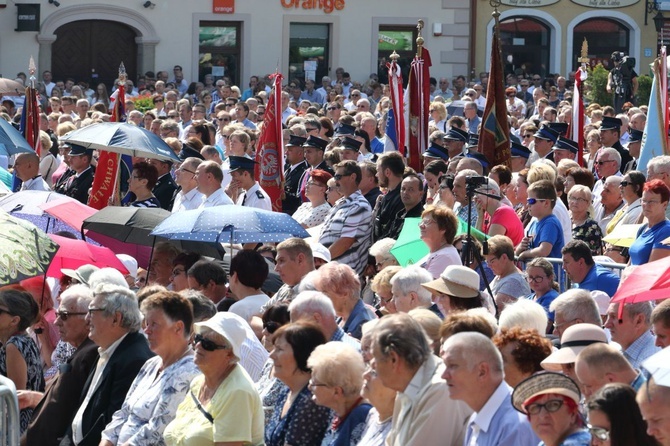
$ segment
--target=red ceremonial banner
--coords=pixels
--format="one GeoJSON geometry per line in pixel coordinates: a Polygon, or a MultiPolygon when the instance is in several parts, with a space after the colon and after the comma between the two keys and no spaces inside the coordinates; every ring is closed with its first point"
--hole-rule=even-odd
{"type": "Polygon", "coordinates": [[[255,175],[259,182],[260,186],[269,196],[271,200],[273,211],[281,212],[282,206],[283,181],[284,181],[282,164],[283,160],[282,110],[281,103],[282,82],[283,76],[279,73],[273,74],[274,84],[264,116],[263,127],[257,145],[255,175]]]}

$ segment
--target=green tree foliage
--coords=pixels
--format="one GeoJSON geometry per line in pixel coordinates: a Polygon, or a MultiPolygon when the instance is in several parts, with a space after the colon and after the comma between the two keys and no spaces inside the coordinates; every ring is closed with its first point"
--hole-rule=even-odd
{"type": "Polygon", "coordinates": [[[603,107],[608,105],[613,106],[613,95],[607,92],[607,88],[608,70],[604,68],[602,64],[598,63],[594,68],[588,70],[588,76],[586,80],[586,98],[589,103],[595,103],[599,104],[603,107]]]}
{"type": "Polygon", "coordinates": [[[646,75],[638,76],[638,82],[637,101],[636,106],[644,105],[648,105],[650,97],[652,84],[652,78],[646,75]]]}

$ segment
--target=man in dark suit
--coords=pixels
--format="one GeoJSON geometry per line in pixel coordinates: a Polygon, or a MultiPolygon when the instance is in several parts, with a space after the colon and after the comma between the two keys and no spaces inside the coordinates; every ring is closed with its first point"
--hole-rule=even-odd
{"type": "Polygon", "coordinates": [[[61,335],[61,340],[70,344],[76,348],[74,354],[61,366],[58,374],[44,393],[34,391],[18,390],[20,408],[33,407],[34,411],[29,425],[21,439],[21,445],[58,446],[64,433],[68,428],[79,406],[78,398],[91,371],[96,365],[98,358],[97,346],[88,337],[89,331],[85,316],[93,296],[91,290],[86,285],[74,285],[62,293],[61,300],[55,323],[61,335]]]}
{"type": "Polygon", "coordinates": [[[82,203],[87,204],[89,196],[89,190],[93,183],[95,168],[91,164],[93,154],[93,150],[75,144],[71,144],[72,148],[69,155],[70,159],[70,169],[74,172],[57,184],[56,191],[76,199],[82,203]]]}
{"type": "Polygon", "coordinates": [[[309,136],[303,145],[304,153],[304,158],[308,165],[301,178],[299,184],[302,202],[306,202],[308,201],[304,193],[307,182],[310,176],[310,172],[317,169],[324,170],[334,176],[334,172],[324,159],[324,155],[328,142],[328,141],[316,136],[309,136]]]}
{"type": "Polygon", "coordinates": [[[126,288],[108,284],[97,286],[92,302],[88,308],[89,337],[99,346],[100,358],[90,373],[84,386],[79,407],[66,434],[59,446],[98,446],[101,440],[101,432],[111,420],[113,413],[121,407],[127,392],[140,369],[153,354],[150,350],[146,339],[140,332],[141,318],[135,294],[126,288]]]}
{"type": "Polygon", "coordinates": [[[172,162],[155,159],[148,159],[149,164],[153,165],[158,171],[158,180],[152,191],[154,195],[160,203],[162,208],[166,210],[171,211],[174,203],[174,199],[178,189],[178,187],[171,175],[172,162]]]}
{"type": "Polygon", "coordinates": [[[302,146],[308,139],[295,135],[290,135],[289,142],[285,145],[286,160],[284,174],[284,191],[285,197],[282,201],[282,212],[292,215],[302,203],[299,188],[301,178],[308,165],[304,158],[304,150],[302,146]]]}

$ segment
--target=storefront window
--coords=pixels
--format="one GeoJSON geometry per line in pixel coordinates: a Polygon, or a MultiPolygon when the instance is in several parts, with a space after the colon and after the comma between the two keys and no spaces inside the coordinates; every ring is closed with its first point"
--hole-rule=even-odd
{"type": "Polygon", "coordinates": [[[549,73],[550,45],[551,29],[541,21],[528,17],[512,17],[502,21],[500,25],[503,59],[506,74],[512,73],[526,77],[536,73],[545,78],[549,73]]]}
{"type": "Polygon", "coordinates": [[[387,26],[383,25],[379,27],[378,40],[378,71],[379,83],[388,84],[388,69],[385,64],[391,61],[390,57],[394,50],[399,56],[398,63],[402,70],[403,80],[406,86],[409,76],[409,71],[411,63],[416,54],[416,48],[417,28],[410,26],[387,26]]]}
{"type": "Polygon", "coordinates": [[[582,22],[574,28],[573,49],[573,67],[568,68],[573,69],[578,66],[578,57],[580,57],[582,44],[586,37],[588,44],[588,55],[592,67],[601,62],[606,69],[612,68],[611,61],[611,54],[615,51],[622,51],[628,55],[630,46],[629,47],[630,31],[625,26],[615,20],[598,18],[586,20],[582,22]]]}
{"type": "Polygon", "coordinates": [[[240,68],[240,29],[241,27],[239,22],[201,22],[199,29],[199,81],[203,82],[205,74],[212,74],[215,80],[225,77],[229,77],[233,84],[239,84],[240,68]]]}
{"type": "Polygon", "coordinates": [[[322,77],[328,75],[330,45],[330,24],[295,23],[291,23],[290,27],[289,68],[289,80],[295,79],[299,79],[303,86],[306,78],[310,78],[316,81],[317,85],[320,85],[322,77]]]}

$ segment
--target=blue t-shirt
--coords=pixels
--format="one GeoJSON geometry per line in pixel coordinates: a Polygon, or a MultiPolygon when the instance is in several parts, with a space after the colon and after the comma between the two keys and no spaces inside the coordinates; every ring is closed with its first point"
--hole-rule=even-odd
{"type": "Polygon", "coordinates": [[[530,248],[537,248],[544,242],[552,243],[552,249],[547,257],[552,258],[561,258],[561,251],[564,245],[563,230],[560,222],[557,217],[551,214],[533,223],[529,229],[528,234],[533,236],[532,242],[530,248]]]}
{"type": "Polygon", "coordinates": [[[634,242],[629,249],[631,265],[640,265],[648,262],[653,249],[670,249],[670,246],[660,243],[670,236],[670,221],[665,220],[649,228],[643,227],[639,230],[638,235],[634,242]]]}
{"type": "Polygon", "coordinates": [[[613,297],[618,288],[620,280],[619,276],[614,273],[609,269],[600,265],[595,264],[589,271],[583,281],[577,284],[573,284],[573,288],[577,288],[592,291],[597,290],[605,292],[611,297],[613,297]]]}
{"type": "Polygon", "coordinates": [[[531,294],[525,297],[528,299],[533,300],[544,308],[547,314],[549,320],[554,321],[555,319],[555,314],[549,310],[551,302],[560,294],[552,288],[546,293],[535,300],[536,293],[531,294]]]}

